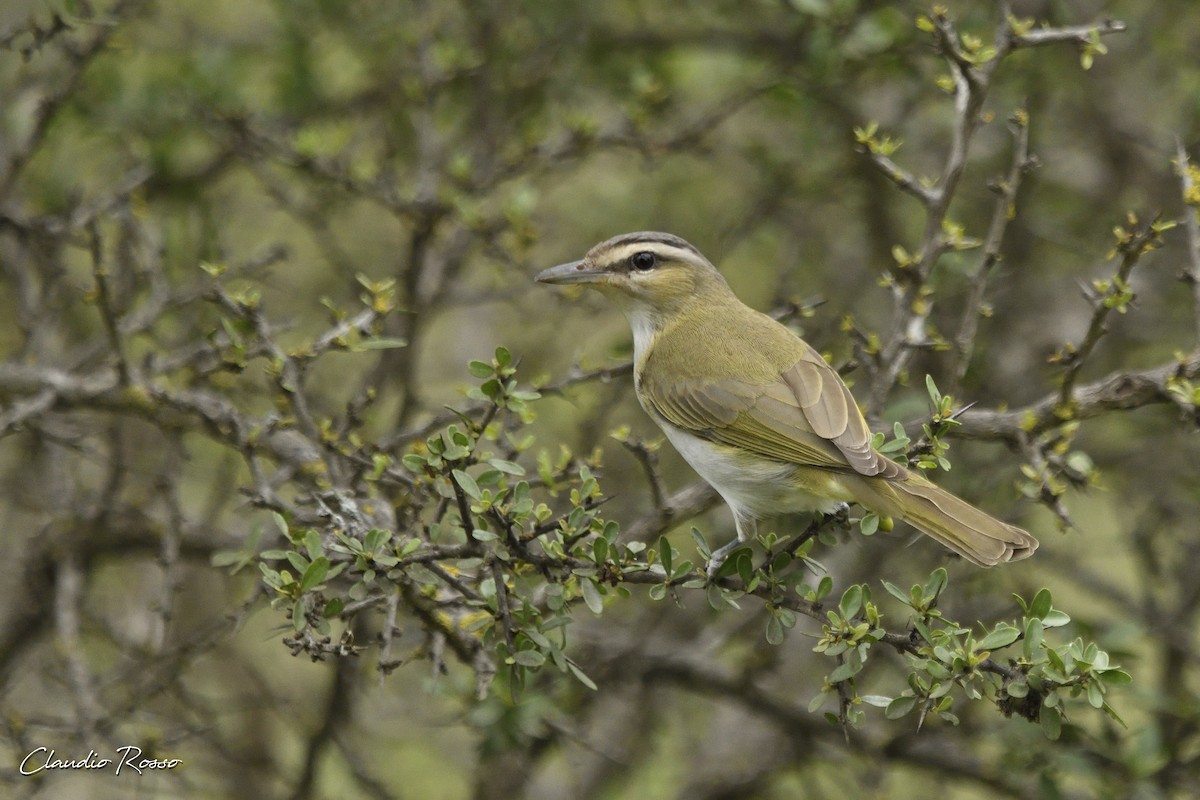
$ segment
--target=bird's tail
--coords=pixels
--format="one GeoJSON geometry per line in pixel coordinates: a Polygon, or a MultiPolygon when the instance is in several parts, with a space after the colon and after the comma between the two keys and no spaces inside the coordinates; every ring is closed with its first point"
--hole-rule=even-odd
{"type": "Polygon", "coordinates": [[[886,481],[894,491],[900,517],[924,533],[975,564],[986,567],[1030,557],[1038,547],[1038,541],[1026,531],[997,519],[933,484],[918,474],[911,473],[903,479],[886,481]]]}

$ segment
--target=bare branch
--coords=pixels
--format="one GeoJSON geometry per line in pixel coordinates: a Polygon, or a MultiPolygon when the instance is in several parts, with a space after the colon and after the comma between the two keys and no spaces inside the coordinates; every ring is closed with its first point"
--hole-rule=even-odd
{"type": "Polygon", "coordinates": [[[1014,48],[1046,46],[1063,42],[1073,42],[1083,45],[1092,42],[1095,37],[1127,31],[1127,25],[1120,20],[1106,19],[1096,23],[1082,25],[1038,28],[1021,33],[1012,32],[1012,44],[1014,48]]]}
{"type": "Polygon", "coordinates": [[[56,572],[54,609],[57,634],[67,663],[66,675],[72,690],[76,712],[78,729],[82,737],[96,737],[97,728],[104,716],[104,708],[98,695],[81,639],[81,619],[86,581],[78,554],[70,551],[60,559],[56,572]]]}
{"type": "MultiPolygon", "coordinates": [[[[1173,378],[1196,379],[1200,374],[1200,351],[1196,351],[1178,362],[1138,371],[1116,372],[1096,381],[1075,387],[1070,398],[1071,418],[1080,420],[1092,418],[1111,411],[1128,410],[1154,404],[1172,402],[1168,382],[1173,378]]],[[[949,429],[948,435],[970,439],[992,439],[1018,442],[1022,432],[1032,435],[1062,423],[1060,392],[1055,392],[1027,406],[1002,411],[973,408],[959,416],[961,426],[949,429]]]]}
{"type": "Polygon", "coordinates": [[[1008,223],[1014,218],[1016,211],[1016,198],[1022,178],[1034,163],[1029,154],[1029,121],[1026,109],[1018,109],[1012,116],[1013,145],[1010,169],[1005,178],[998,181],[993,188],[997,195],[988,232],[984,240],[981,260],[971,277],[969,295],[964,307],[955,342],[953,376],[960,382],[969,367],[988,278],[993,268],[1001,260],[1000,249],[1008,223]]]}
{"type": "Polygon", "coordinates": [[[914,197],[927,208],[937,202],[937,192],[932,188],[926,185],[918,178],[910,172],[904,169],[888,156],[869,147],[863,149],[870,161],[883,175],[894,183],[898,188],[914,197]]]}

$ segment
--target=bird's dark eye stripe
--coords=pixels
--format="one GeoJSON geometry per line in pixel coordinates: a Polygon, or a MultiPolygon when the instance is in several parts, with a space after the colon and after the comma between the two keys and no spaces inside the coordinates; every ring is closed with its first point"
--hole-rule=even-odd
{"type": "Polygon", "coordinates": [[[630,263],[636,270],[645,271],[654,267],[656,263],[656,257],[652,252],[646,251],[642,251],[634,254],[630,259],[630,263]]]}

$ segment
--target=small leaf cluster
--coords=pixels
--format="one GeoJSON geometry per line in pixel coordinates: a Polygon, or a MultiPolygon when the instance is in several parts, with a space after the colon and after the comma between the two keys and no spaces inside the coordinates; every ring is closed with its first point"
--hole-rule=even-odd
{"type": "Polygon", "coordinates": [[[516,365],[510,351],[503,347],[498,347],[490,363],[477,360],[469,361],[468,368],[471,375],[483,381],[481,385],[468,391],[467,396],[473,399],[492,403],[499,409],[507,409],[522,416],[523,421],[528,422],[533,419],[527,404],[541,396],[535,391],[519,389],[516,377],[516,365]]]}
{"type": "Polygon", "coordinates": [[[1132,683],[1132,675],[1110,662],[1110,656],[1093,642],[1086,644],[1080,637],[1057,647],[1049,646],[1045,639],[1045,630],[1067,625],[1071,619],[1066,613],[1053,608],[1050,590],[1043,588],[1027,603],[1019,596],[1015,596],[1024,613],[1019,629],[1013,629],[1013,642],[1022,641],[1022,652],[1013,662],[1015,674],[1006,678],[998,704],[1004,713],[1018,713],[1032,719],[1039,719],[1047,738],[1057,739],[1067,715],[1066,700],[1083,696],[1091,707],[1102,710],[1115,721],[1122,722],[1107,700],[1108,690],[1132,683]],[[1031,705],[1040,699],[1040,709],[1031,705]]]}
{"type": "Polygon", "coordinates": [[[989,699],[1006,715],[1015,714],[1040,723],[1047,738],[1056,739],[1067,716],[1067,701],[1084,696],[1089,705],[1120,721],[1106,699],[1108,689],[1130,683],[1130,674],[1111,664],[1109,656],[1094,643],[1085,643],[1080,637],[1054,647],[1047,639],[1046,630],[1066,626],[1071,620],[1065,613],[1052,607],[1051,591],[1042,588],[1029,603],[1019,596],[1015,597],[1024,615],[1018,622],[1000,622],[978,635],[973,628],[950,620],[935,606],[947,583],[946,571],[936,569],[924,586],[914,585],[908,593],[885,581],[887,592],[911,610],[912,650],[906,653],[909,669],[906,688],[893,698],[874,697],[870,702],[884,707],[887,718],[897,719],[919,709],[921,723],[931,713],[955,725],[953,691],[958,690],[969,700],[989,699]],[[1020,650],[1009,655],[1005,664],[996,659],[999,652],[1019,646],[1020,650]]]}
{"type": "Polygon", "coordinates": [[[956,36],[950,26],[947,7],[936,3],[927,15],[918,15],[915,22],[916,29],[925,33],[933,34],[936,42],[953,48],[955,61],[976,66],[986,63],[997,57],[997,50],[994,45],[986,42],[978,35],[966,33],[956,36]]]}
{"type": "Polygon", "coordinates": [[[837,716],[827,712],[828,721],[857,726],[861,725],[865,718],[862,706],[862,699],[858,696],[856,679],[866,665],[871,648],[884,637],[886,632],[881,626],[882,617],[876,605],[872,602],[869,587],[864,584],[855,584],[845,590],[836,607],[826,610],[826,621],[822,626],[821,635],[813,651],[836,659],[837,665],[825,678],[821,692],[813,698],[809,706],[811,712],[819,709],[827,699],[836,696],[839,700],[840,712],[837,716]]]}
{"type": "Polygon", "coordinates": [[[1079,489],[1094,485],[1100,480],[1100,473],[1090,455],[1074,445],[1080,426],[1079,420],[1071,420],[1037,437],[1032,445],[1041,456],[1037,463],[1026,463],[1021,466],[1022,480],[1017,483],[1018,491],[1028,498],[1052,505],[1058,503],[1071,487],[1079,489]]]}
{"type": "Polygon", "coordinates": [[[329,618],[341,611],[341,601],[335,599],[322,603],[325,581],[334,579],[349,566],[344,562],[332,565],[326,554],[320,534],[313,528],[292,530],[277,512],[272,516],[280,532],[288,538],[294,548],[285,550],[268,550],[261,553],[259,567],[263,582],[273,592],[271,607],[288,606],[294,629],[298,634],[310,625],[323,635],[328,635],[330,631],[329,618]],[[286,562],[287,566],[275,567],[267,562],[286,562]],[[295,569],[295,575],[288,567],[295,569]]]}
{"type": "Polygon", "coordinates": [[[857,144],[873,154],[885,156],[890,156],[899,150],[903,142],[886,134],[879,135],[879,123],[871,122],[864,126],[854,128],[854,134],[857,144]]]}
{"type": "Polygon", "coordinates": [[[939,469],[946,471],[951,470],[951,462],[947,456],[950,444],[946,437],[947,432],[961,424],[955,417],[958,412],[955,408],[953,398],[940,392],[932,376],[926,376],[926,386],[933,410],[929,422],[922,423],[922,438],[914,444],[900,422],[894,423],[892,439],[888,440],[883,432],[877,432],[873,435],[872,444],[877,451],[907,466],[914,466],[922,470],[939,469]]]}

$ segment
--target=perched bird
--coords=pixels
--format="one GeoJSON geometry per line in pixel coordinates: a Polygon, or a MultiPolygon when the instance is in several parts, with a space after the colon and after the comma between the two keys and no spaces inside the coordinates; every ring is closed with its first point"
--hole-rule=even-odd
{"type": "Polygon", "coordinates": [[[707,570],[711,578],[735,546],[755,536],[757,519],[804,510],[831,514],[851,501],[880,514],[905,521],[975,564],[986,567],[1031,556],[1039,544],[1028,532],[996,519],[873,449],[871,432],[846,384],[816,351],[782,324],[740,302],[718,270],[689,242],[668,233],[638,232],[614,237],[591,248],[583,258],[542,271],[535,280],[551,284],[586,284],[614,300],[627,315],[633,332],[635,389],[639,402],[695,471],[715,488],[733,512],[738,538],[713,552],[707,570]]]}

